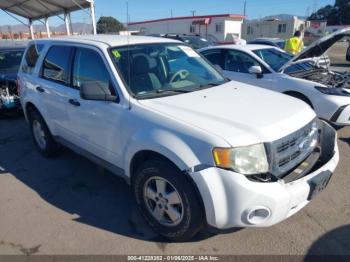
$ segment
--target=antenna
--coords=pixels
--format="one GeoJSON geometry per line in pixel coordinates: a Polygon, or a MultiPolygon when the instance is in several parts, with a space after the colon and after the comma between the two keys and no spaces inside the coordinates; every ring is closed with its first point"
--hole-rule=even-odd
{"type": "Polygon", "coordinates": [[[246,11],[247,5],[247,1],[245,0],[244,3],[244,17],[246,17],[246,11]]]}
{"type": "Polygon", "coordinates": [[[196,10],[192,10],[189,12],[191,12],[193,17],[195,16],[196,10]]]}

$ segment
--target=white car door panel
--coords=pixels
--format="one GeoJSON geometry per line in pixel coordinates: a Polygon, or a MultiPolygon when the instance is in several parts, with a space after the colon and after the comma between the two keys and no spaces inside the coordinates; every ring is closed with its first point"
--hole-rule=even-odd
{"type": "Polygon", "coordinates": [[[120,117],[123,111],[122,106],[116,102],[101,101],[85,100],[81,98],[79,89],[84,83],[92,81],[104,85],[110,86],[111,81],[110,74],[102,57],[97,50],[84,48],[77,48],[76,50],[73,68],[73,84],[74,88],[70,88],[68,92],[68,97],[66,102],[70,123],[70,128],[72,132],[71,142],[79,146],[98,157],[114,164],[120,163],[120,142],[119,138],[120,128],[120,117]]]}
{"type": "Polygon", "coordinates": [[[48,115],[45,119],[49,119],[54,130],[54,135],[64,137],[69,135],[69,121],[67,111],[67,106],[65,102],[67,98],[66,92],[69,84],[70,61],[72,48],[65,46],[52,46],[49,50],[43,62],[41,77],[37,82],[36,91],[42,98],[48,115]]]}
{"type": "Polygon", "coordinates": [[[265,88],[271,88],[275,80],[273,74],[260,63],[255,59],[248,54],[237,50],[226,50],[224,57],[224,75],[229,78],[233,80],[265,88]],[[261,67],[262,71],[262,75],[250,74],[249,69],[253,66],[257,66],[261,67]]]}

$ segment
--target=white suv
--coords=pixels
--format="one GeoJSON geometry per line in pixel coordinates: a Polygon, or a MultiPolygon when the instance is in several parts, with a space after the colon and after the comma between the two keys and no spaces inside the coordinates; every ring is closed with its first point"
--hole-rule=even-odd
{"type": "Polygon", "coordinates": [[[52,156],[57,152],[58,144],[64,145],[96,162],[116,174],[124,177],[131,184],[138,206],[148,222],[156,232],[174,241],[189,239],[204,226],[209,225],[220,229],[236,227],[265,227],[273,225],[287,218],[301,209],[318,193],[326,187],[338,162],[339,156],[336,141],[336,132],[327,124],[319,120],[309,106],[299,100],[274,92],[236,82],[229,82],[213,67],[195,51],[183,43],[173,40],[149,37],[97,35],[72,38],[37,40],[28,45],[19,73],[21,102],[36,145],[43,156],[52,156]]]}

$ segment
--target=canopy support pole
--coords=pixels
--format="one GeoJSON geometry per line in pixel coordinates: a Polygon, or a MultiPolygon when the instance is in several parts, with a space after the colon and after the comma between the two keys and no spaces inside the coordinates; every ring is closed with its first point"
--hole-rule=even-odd
{"type": "Polygon", "coordinates": [[[94,1],[92,0],[90,2],[90,13],[92,22],[93,34],[95,35],[97,34],[96,21],[95,14],[95,10],[94,1]]]}
{"type": "Polygon", "coordinates": [[[48,18],[45,18],[45,25],[47,33],[47,37],[50,38],[51,36],[50,29],[49,25],[48,18]]]}
{"type": "Polygon", "coordinates": [[[28,23],[31,39],[35,40],[33,39],[35,39],[34,33],[33,24],[31,19],[29,19],[29,25],[28,23]]]}
{"type": "Polygon", "coordinates": [[[69,36],[71,35],[70,26],[70,17],[69,13],[65,12],[64,15],[65,24],[66,30],[67,35],[69,36]]]}

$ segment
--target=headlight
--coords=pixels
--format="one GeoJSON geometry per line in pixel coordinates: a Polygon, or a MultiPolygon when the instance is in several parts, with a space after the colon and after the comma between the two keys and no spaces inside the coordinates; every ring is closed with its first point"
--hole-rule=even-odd
{"type": "Polygon", "coordinates": [[[269,166],[265,149],[264,144],[251,145],[253,146],[230,148],[215,148],[213,151],[213,155],[216,166],[222,168],[226,169],[230,169],[238,173],[246,175],[251,175],[265,173],[269,172],[269,166]]]}
{"type": "Polygon", "coordinates": [[[342,89],[344,88],[329,87],[315,86],[316,89],[321,92],[325,94],[331,95],[346,96],[350,96],[350,93],[346,90],[342,89]]]}

